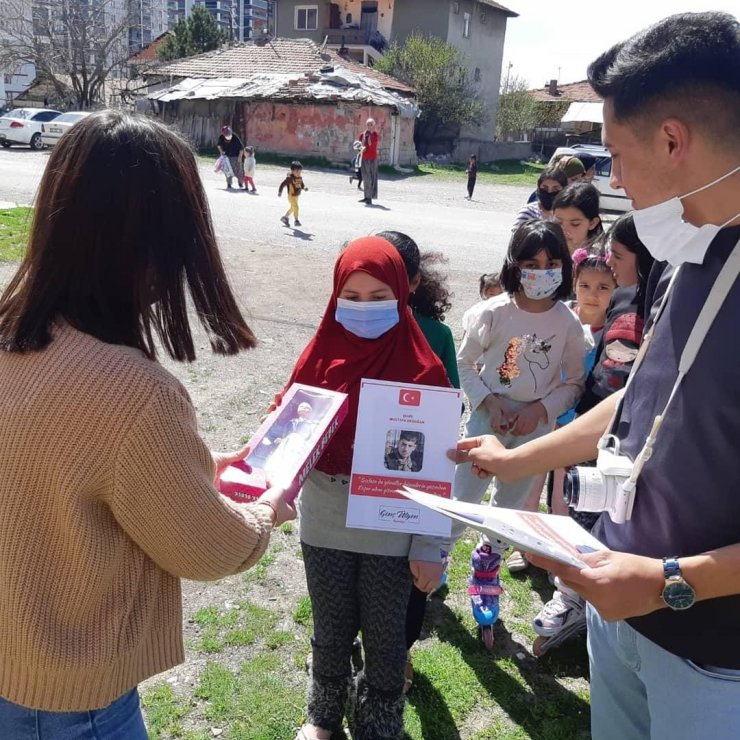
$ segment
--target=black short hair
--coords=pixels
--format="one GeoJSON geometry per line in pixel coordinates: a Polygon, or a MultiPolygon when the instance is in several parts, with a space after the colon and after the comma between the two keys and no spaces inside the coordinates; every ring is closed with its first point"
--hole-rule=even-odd
{"type": "Polygon", "coordinates": [[[513,295],[521,288],[519,261],[531,259],[543,249],[550,259],[560,259],[562,263],[562,282],[552,297],[558,300],[564,300],[570,296],[572,289],[573,271],[571,258],[562,228],[556,223],[537,219],[533,219],[522,224],[512,235],[501,273],[501,284],[508,294],[513,295]]]}
{"type": "Polygon", "coordinates": [[[195,156],[183,139],[152,118],[109,110],[91,114],[72,128],[53,149],[40,188],[26,255],[0,300],[0,349],[15,352],[42,350],[50,343],[52,323],[61,317],[78,330],[107,343],[136,347],[152,359],[156,355],[153,333],[157,332],[164,351],[176,360],[194,360],[195,349],[189,321],[187,292],[215,351],[228,355],[255,345],[255,338],[242,316],[226,278],[195,156]]]}
{"type": "Polygon", "coordinates": [[[578,150],[576,155],[583,165],[585,170],[587,171],[596,165],[596,158],[593,154],[586,152],[582,150],[578,150]]]}
{"type": "Polygon", "coordinates": [[[400,231],[381,231],[377,235],[392,244],[402,257],[409,281],[419,276],[419,284],[414,292],[409,297],[409,306],[421,315],[443,321],[446,314],[451,307],[447,276],[436,266],[446,264],[448,260],[442,252],[427,252],[421,254],[418,245],[411,237],[400,231]]]}
{"type": "Polygon", "coordinates": [[[418,446],[420,442],[420,436],[418,432],[403,430],[399,436],[398,441],[405,440],[414,442],[418,446]]]}
{"type": "Polygon", "coordinates": [[[563,170],[556,165],[551,167],[550,167],[543,171],[538,178],[537,183],[537,187],[539,188],[545,180],[553,180],[559,183],[562,187],[566,187],[568,184],[568,179],[563,170]]]}
{"type": "Polygon", "coordinates": [[[292,161],[290,166],[291,170],[296,169],[302,170],[303,167],[300,161],[294,160],[296,161],[292,161]]]}
{"type": "Polygon", "coordinates": [[[376,236],[384,239],[393,245],[402,257],[409,282],[419,273],[421,257],[419,248],[417,244],[411,237],[404,233],[392,230],[377,232],[376,236]]]}
{"type": "Polygon", "coordinates": [[[557,193],[553,201],[552,211],[561,208],[573,207],[581,211],[588,220],[599,218],[598,224],[587,232],[589,240],[603,233],[603,227],[600,216],[600,198],[598,189],[592,184],[585,182],[575,182],[557,193]]]}
{"type": "MultiPolygon", "coordinates": [[[[719,12],[677,14],[667,17],[627,40],[617,44],[597,58],[588,68],[588,80],[597,94],[612,103],[615,119],[619,121],[652,121],[656,124],[667,117],[675,117],[710,133],[717,147],[736,152],[740,144],[740,23],[731,14],[719,12]]],[[[650,130],[643,125],[634,129],[648,134],[650,130]]]]}

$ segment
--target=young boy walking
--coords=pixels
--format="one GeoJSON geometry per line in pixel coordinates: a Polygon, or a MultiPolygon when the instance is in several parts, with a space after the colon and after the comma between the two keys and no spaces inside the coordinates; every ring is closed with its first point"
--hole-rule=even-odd
{"type": "Polygon", "coordinates": [[[298,200],[302,191],[308,190],[304,183],[302,176],[302,165],[298,160],[291,163],[290,173],[280,185],[278,195],[282,196],[283,189],[287,188],[287,195],[290,206],[288,210],[280,220],[286,226],[290,226],[289,215],[293,214],[295,226],[302,226],[299,217],[299,209],[298,200]]]}

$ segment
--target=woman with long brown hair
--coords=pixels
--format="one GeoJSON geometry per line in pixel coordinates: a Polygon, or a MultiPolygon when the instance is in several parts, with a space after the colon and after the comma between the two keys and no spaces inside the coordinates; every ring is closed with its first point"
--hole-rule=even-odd
{"type": "Polygon", "coordinates": [[[236,505],[217,494],[213,478],[231,457],[211,453],[198,435],[194,410],[184,387],[156,361],[155,333],[164,352],[178,360],[194,360],[195,354],[185,287],[215,352],[231,355],[255,345],[255,338],[240,313],[225,276],[194,157],[183,141],[158,122],[107,110],[80,121],[53,149],[39,193],[28,252],[0,300],[0,641],[0,724],[4,740],[26,737],[30,727],[35,738],[146,738],[136,690],[137,683],[184,660],[180,578],[214,580],[250,567],[264,553],[273,526],[295,515],[280,490],[271,490],[253,505],[236,505]]]}

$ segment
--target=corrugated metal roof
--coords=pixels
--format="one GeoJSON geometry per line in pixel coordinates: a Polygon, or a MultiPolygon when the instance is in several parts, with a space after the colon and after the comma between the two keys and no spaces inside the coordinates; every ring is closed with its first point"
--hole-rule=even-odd
{"type": "Polygon", "coordinates": [[[305,74],[254,74],[244,77],[202,78],[187,78],[174,85],[150,93],[147,98],[163,102],[185,100],[230,98],[241,99],[353,101],[394,107],[403,117],[417,117],[418,107],[414,100],[387,89],[378,81],[341,66],[335,66],[330,70],[305,74]]]}
{"type": "Polygon", "coordinates": [[[322,60],[319,49],[311,39],[287,39],[277,38],[263,44],[247,43],[237,44],[163,65],[151,73],[165,76],[201,78],[246,77],[256,72],[281,74],[302,73],[318,70],[326,62],[322,60]]]}
{"type": "Polygon", "coordinates": [[[308,39],[286,39],[278,38],[263,44],[243,43],[159,66],[143,74],[147,76],[174,77],[202,79],[247,78],[256,75],[286,75],[299,76],[318,72],[330,66],[339,66],[376,81],[384,88],[411,95],[415,91],[411,87],[387,75],[352,60],[346,59],[328,48],[322,52],[314,42],[308,39]]]}

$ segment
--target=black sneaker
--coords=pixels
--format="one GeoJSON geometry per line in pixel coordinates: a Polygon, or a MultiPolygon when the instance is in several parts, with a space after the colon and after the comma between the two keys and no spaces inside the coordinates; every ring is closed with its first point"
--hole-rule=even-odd
{"type": "Polygon", "coordinates": [[[302,225],[300,221],[297,219],[295,219],[295,226],[300,226],[302,225]]]}
{"type": "Polygon", "coordinates": [[[289,220],[287,216],[284,216],[280,218],[280,221],[286,226],[290,226],[289,220]]]}

